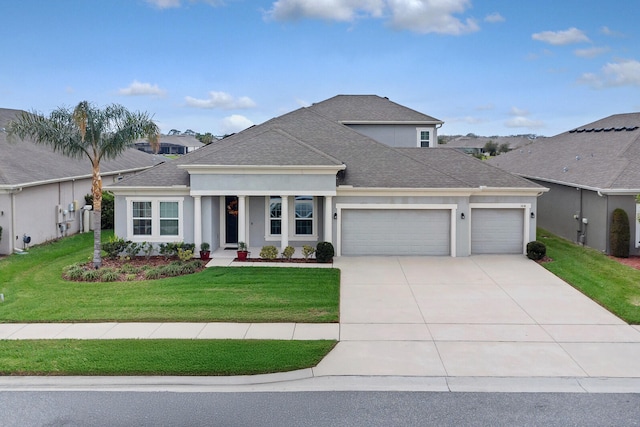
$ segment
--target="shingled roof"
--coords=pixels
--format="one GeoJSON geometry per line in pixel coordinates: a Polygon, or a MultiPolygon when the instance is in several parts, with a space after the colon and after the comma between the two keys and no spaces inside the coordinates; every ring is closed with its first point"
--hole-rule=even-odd
{"type": "MultiPolygon", "coordinates": [[[[339,113],[328,114],[327,103],[319,110],[320,103],[288,113],[209,145],[172,161],[118,182],[118,187],[138,187],[188,185],[188,173],[178,165],[299,166],[326,165],[347,166],[340,184],[363,188],[477,188],[481,185],[500,187],[538,188],[537,185],[449,149],[415,149],[421,152],[413,153],[409,150],[392,148],[355,131],[338,121],[339,113]]],[[[340,96],[340,105],[350,104],[344,96],[340,96]]],[[[383,98],[377,97],[367,98],[376,103],[383,98]]],[[[357,103],[364,97],[356,95],[357,103]]],[[[428,116],[417,113],[423,118],[428,116]]]]}
{"type": "MultiPolygon", "coordinates": [[[[0,109],[0,187],[18,187],[46,181],[64,180],[78,178],[91,177],[92,171],[91,164],[88,159],[73,159],[53,151],[50,147],[36,144],[28,140],[16,140],[9,143],[5,129],[10,121],[23,111],[8,109],[0,109]]],[[[130,147],[116,159],[101,161],[101,171],[103,175],[127,171],[143,170],[152,166],[158,162],[157,158],[130,147]]]]}
{"type": "Polygon", "coordinates": [[[490,160],[491,164],[524,177],[579,187],[607,190],[640,190],[640,112],[614,115],[531,144],[516,150],[498,156],[490,160]]]}

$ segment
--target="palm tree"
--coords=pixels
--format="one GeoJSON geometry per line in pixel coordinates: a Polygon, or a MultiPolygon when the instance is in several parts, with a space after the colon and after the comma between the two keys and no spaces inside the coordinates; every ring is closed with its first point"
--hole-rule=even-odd
{"type": "Polygon", "coordinates": [[[30,138],[34,143],[46,145],[68,157],[80,159],[86,156],[92,164],[92,179],[94,246],[93,264],[96,269],[101,266],[101,226],[102,184],[100,170],[100,162],[104,159],[114,159],[141,137],[147,137],[155,152],[159,144],[159,128],[146,112],[131,112],[121,105],[113,104],[101,109],[97,108],[86,101],[82,101],[73,110],[62,107],[56,109],[47,117],[36,112],[28,113],[24,112],[8,125],[8,133],[10,137],[16,136],[21,139],[30,138]]]}

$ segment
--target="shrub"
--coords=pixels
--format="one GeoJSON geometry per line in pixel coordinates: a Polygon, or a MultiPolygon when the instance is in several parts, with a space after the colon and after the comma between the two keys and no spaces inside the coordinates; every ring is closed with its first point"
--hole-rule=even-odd
{"type": "Polygon", "coordinates": [[[189,261],[192,257],[193,259],[193,249],[183,249],[182,247],[178,247],[177,251],[179,259],[184,262],[189,261]]]}
{"type": "Polygon", "coordinates": [[[173,262],[165,266],[159,268],[160,274],[163,276],[173,277],[176,276],[183,274],[183,264],[180,262],[173,262]]]}
{"type": "Polygon", "coordinates": [[[540,260],[544,258],[546,254],[546,245],[539,241],[532,241],[527,244],[526,250],[527,248],[527,257],[532,260],[536,261],[540,260]]]}
{"type": "Polygon", "coordinates": [[[153,252],[154,248],[153,244],[148,242],[143,242],[141,245],[141,250],[144,254],[145,258],[148,260],[151,256],[153,252]]]}
{"type": "Polygon", "coordinates": [[[132,264],[126,263],[121,266],[120,271],[125,274],[137,274],[141,269],[137,267],[132,264]]]}
{"type": "Polygon", "coordinates": [[[0,228],[0,242],[2,238],[2,230],[3,230],[1,225],[0,228]]]}
{"type": "Polygon", "coordinates": [[[168,259],[172,257],[177,255],[177,251],[178,249],[180,244],[178,243],[172,242],[174,243],[161,243],[159,246],[159,253],[165,257],[165,259],[168,259]]]}
{"type": "Polygon", "coordinates": [[[143,244],[135,242],[126,242],[128,243],[125,249],[125,253],[128,255],[129,259],[134,258],[141,250],[143,246],[143,244]]]}
{"type": "Polygon", "coordinates": [[[204,242],[200,244],[200,250],[205,252],[210,250],[210,244],[206,242],[204,242]]]}
{"type": "Polygon", "coordinates": [[[332,262],[333,257],[335,254],[333,245],[329,242],[318,242],[316,249],[316,257],[317,261],[321,263],[325,263],[332,262]]]}
{"type": "Polygon", "coordinates": [[[610,247],[611,255],[615,257],[625,258],[629,258],[630,232],[630,228],[628,215],[623,209],[618,208],[613,211],[612,216],[609,240],[610,238],[610,247]]]}
{"type": "Polygon", "coordinates": [[[108,258],[113,259],[117,259],[120,254],[124,253],[130,243],[132,243],[116,236],[112,236],[107,242],[102,243],[102,248],[106,253],[108,258]]]}
{"type": "Polygon", "coordinates": [[[90,270],[84,270],[83,273],[82,279],[85,281],[94,282],[92,281],[97,281],[101,276],[101,271],[97,269],[92,269],[90,270]]]}
{"type": "Polygon", "coordinates": [[[263,246],[260,252],[259,256],[264,259],[273,259],[277,258],[278,254],[278,250],[275,246],[269,245],[265,246],[263,246]]]}
{"type": "MultiPolygon", "coordinates": [[[[114,228],[114,195],[108,191],[104,191],[102,195],[101,214],[101,228],[110,230],[114,228]]],[[[84,196],[86,205],[93,205],[93,197],[91,194],[87,194],[84,196]]]]}
{"type": "Polygon", "coordinates": [[[113,282],[118,280],[120,275],[119,272],[114,269],[110,268],[104,268],[101,270],[100,281],[105,282],[113,282]]]}
{"type": "Polygon", "coordinates": [[[283,251],[282,256],[287,259],[291,259],[295,252],[295,248],[294,248],[291,246],[287,246],[283,251]]]}
{"type": "Polygon", "coordinates": [[[161,278],[162,274],[159,268],[151,268],[153,269],[148,269],[145,273],[145,278],[149,280],[152,280],[161,278]]]}
{"type": "Polygon", "coordinates": [[[125,280],[128,281],[135,281],[137,276],[136,274],[126,274],[125,276],[125,280]]]}
{"type": "Polygon", "coordinates": [[[68,266],[63,270],[64,276],[65,276],[70,280],[79,280],[83,279],[85,270],[81,264],[73,264],[69,266],[68,266]]]}
{"type": "Polygon", "coordinates": [[[302,254],[305,260],[308,260],[315,252],[316,251],[314,247],[313,249],[313,246],[307,245],[303,245],[302,250],[302,254]]]}

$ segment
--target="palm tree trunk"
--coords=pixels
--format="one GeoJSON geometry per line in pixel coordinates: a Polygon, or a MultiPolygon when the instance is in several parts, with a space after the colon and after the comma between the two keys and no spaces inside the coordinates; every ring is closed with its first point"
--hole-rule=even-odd
{"type": "Polygon", "coordinates": [[[93,207],[94,246],[93,264],[96,269],[100,268],[102,263],[101,254],[101,216],[102,194],[102,186],[100,174],[99,163],[94,162],[93,166],[92,183],[93,207]]]}

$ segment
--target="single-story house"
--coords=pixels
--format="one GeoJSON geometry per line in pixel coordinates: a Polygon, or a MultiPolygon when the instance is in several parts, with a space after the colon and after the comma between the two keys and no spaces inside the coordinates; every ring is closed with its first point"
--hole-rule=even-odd
{"type": "MultiPolygon", "coordinates": [[[[159,149],[157,154],[166,155],[183,155],[202,147],[205,145],[192,135],[162,135],[160,135],[159,144],[160,142],[159,149]]],[[[134,144],[137,149],[153,155],[153,150],[149,142],[145,139],[140,139],[134,144]]]]}
{"type": "Polygon", "coordinates": [[[437,130],[444,122],[376,95],[340,95],[275,118],[109,186],[115,197],[115,233],[131,241],[164,242],[210,243],[212,250],[236,248],[239,240],[254,248],[272,244],[282,249],[288,246],[316,245],[320,241],[332,242],[338,255],[430,255],[463,256],[479,253],[524,253],[527,242],[535,238],[537,198],[546,188],[451,149],[437,147],[437,130]]]}
{"type": "MultiPolygon", "coordinates": [[[[85,204],[84,196],[91,193],[92,166],[89,160],[72,159],[54,151],[49,147],[36,144],[27,140],[8,143],[6,129],[9,121],[15,118],[20,110],[0,109],[0,226],[2,230],[0,241],[0,254],[9,254],[26,247],[25,240],[30,240],[30,245],[46,242],[62,236],[78,233],[84,227],[82,209],[85,204]]],[[[101,162],[101,171],[104,185],[116,182],[125,177],[149,168],[164,158],[147,154],[131,148],[114,160],[105,160],[101,162]]]]}
{"type": "Polygon", "coordinates": [[[640,254],[640,228],[637,218],[640,208],[634,197],[640,193],[640,113],[613,115],[537,142],[491,159],[491,164],[531,180],[550,189],[538,201],[538,225],[553,233],[609,254],[609,234],[612,212],[617,208],[623,208],[629,216],[631,231],[630,254],[640,254]]]}

